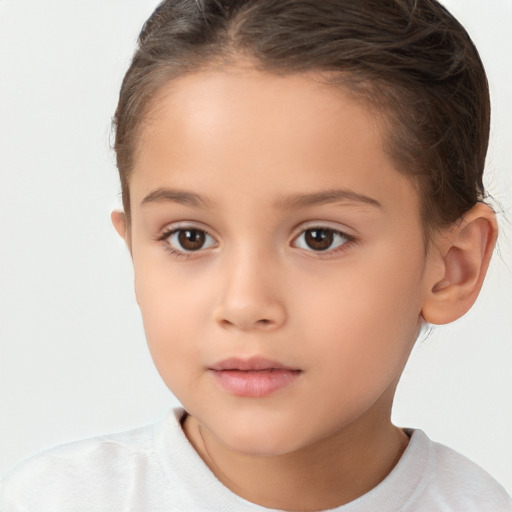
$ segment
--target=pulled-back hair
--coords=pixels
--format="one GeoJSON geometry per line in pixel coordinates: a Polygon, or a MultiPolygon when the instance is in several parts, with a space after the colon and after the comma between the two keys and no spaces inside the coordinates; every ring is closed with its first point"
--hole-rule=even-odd
{"type": "Polygon", "coordinates": [[[158,91],[173,78],[209,66],[225,66],[248,57],[256,69],[283,75],[318,70],[326,81],[351,92],[382,115],[385,147],[400,172],[410,175],[420,194],[425,232],[452,223],[484,197],[482,177],[489,138],[490,106],[487,79],[478,52],[464,28],[444,7],[433,0],[164,0],[146,22],[139,36],[138,47],[123,81],[114,120],[117,163],[120,175],[125,213],[130,217],[129,178],[132,171],[138,129],[158,91]]]}

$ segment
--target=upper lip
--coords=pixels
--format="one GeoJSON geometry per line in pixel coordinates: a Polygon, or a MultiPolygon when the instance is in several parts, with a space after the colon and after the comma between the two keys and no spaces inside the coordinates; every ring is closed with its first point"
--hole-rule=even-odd
{"type": "Polygon", "coordinates": [[[276,361],[261,357],[256,357],[244,358],[233,357],[221,361],[209,367],[209,369],[217,371],[228,370],[233,370],[252,371],[276,369],[289,370],[296,371],[300,369],[285,365],[276,361]]]}

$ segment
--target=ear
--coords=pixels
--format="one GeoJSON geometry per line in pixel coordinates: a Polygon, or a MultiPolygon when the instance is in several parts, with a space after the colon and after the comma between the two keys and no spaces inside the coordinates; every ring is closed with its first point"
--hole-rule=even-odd
{"type": "Polygon", "coordinates": [[[130,235],[127,222],[126,215],[123,211],[115,210],[111,214],[111,220],[114,227],[120,237],[124,240],[128,247],[131,253],[131,248],[130,235]]]}
{"type": "Polygon", "coordinates": [[[449,323],[463,316],[473,305],[481,289],[496,241],[498,230],[495,214],[490,207],[482,203],[478,203],[454,224],[441,233],[429,259],[427,273],[427,289],[422,311],[422,315],[426,322],[433,324],[444,324],[449,323]]]}

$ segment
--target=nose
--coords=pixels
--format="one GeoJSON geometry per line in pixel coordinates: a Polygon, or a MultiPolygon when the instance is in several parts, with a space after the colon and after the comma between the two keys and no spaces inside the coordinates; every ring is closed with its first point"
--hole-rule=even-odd
{"type": "Polygon", "coordinates": [[[284,284],[280,282],[278,269],[266,259],[261,258],[254,252],[250,254],[246,253],[240,254],[232,260],[224,262],[221,279],[221,289],[217,305],[214,312],[215,321],[223,328],[236,328],[243,331],[258,330],[268,331],[277,329],[285,324],[287,315],[284,300],[280,293],[284,284]]]}

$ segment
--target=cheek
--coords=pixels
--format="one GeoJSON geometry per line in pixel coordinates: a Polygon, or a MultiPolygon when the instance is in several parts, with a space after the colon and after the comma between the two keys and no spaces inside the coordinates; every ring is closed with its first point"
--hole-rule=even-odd
{"type": "Polygon", "coordinates": [[[136,272],[135,285],[137,299],[142,315],[148,346],[155,364],[164,381],[169,385],[170,379],[179,381],[185,376],[186,362],[194,360],[201,361],[200,344],[197,340],[203,340],[207,337],[201,330],[202,318],[205,308],[202,303],[206,296],[199,283],[188,284],[178,277],[164,272],[142,271],[136,272]]]}
{"type": "MultiPolygon", "coordinates": [[[[399,286],[399,282],[387,279],[364,286],[357,278],[344,280],[345,288],[334,287],[312,298],[308,308],[304,307],[304,327],[315,325],[314,329],[308,333],[309,343],[300,348],[301,353],[306,354],[312,377],[315,375],[315,396],[321,396],[322,400],[312,400],[312,416],[324,417],[326,411],[338,411],[335,423],[351,421],[373,405],[387,390],[394,389],[412,348],[418,331],[418,306],[414,304],[406,285],[399,286]]],[[[329,414],[324,418],[327,426],[331,420],[329,414]]]]}
{"type": "MultiPolygon", "coordinates": [[[[312,326],[311,337],[316,340],[317,348],[313,356],[330,366],[349,379],[356,371],[371,375],[384,374],[398,370],[405,362],[415,340],[420,326],[421,298],[421,258],[412,259],[417,264],[408,264],[406,259],[396,262],[396,257],[385,258],[385,253],[381,253],[381,257],[372,259],[372,264],[359,260],[338,275],[333,274],[330,280],[321,280],[325,285],[314,288],[314,293],[310,293],[307,301],[298,306],[304,313],[304,325],[312,326]],[[324,359],[323,354],[329,354],[333,358],[324,359]]],[[[302,301],[306,293],[300,291],[294,295],[302,301]]]]}

